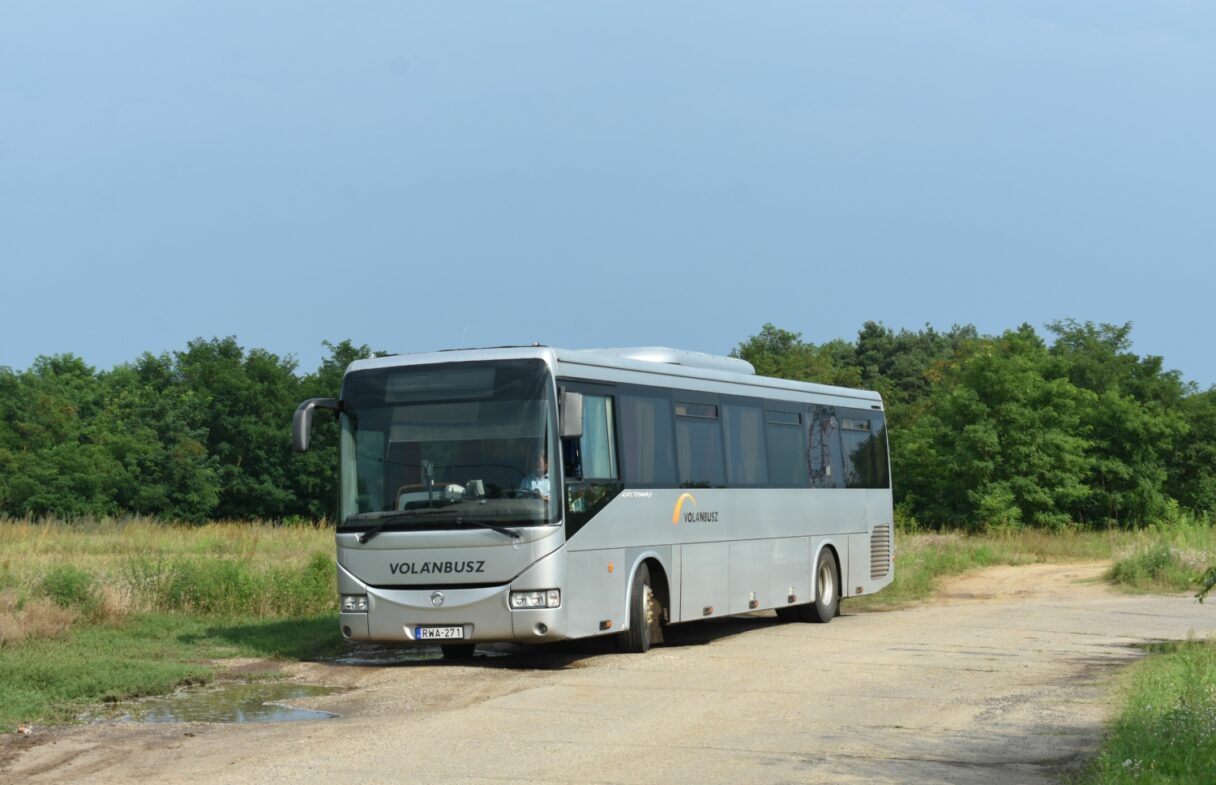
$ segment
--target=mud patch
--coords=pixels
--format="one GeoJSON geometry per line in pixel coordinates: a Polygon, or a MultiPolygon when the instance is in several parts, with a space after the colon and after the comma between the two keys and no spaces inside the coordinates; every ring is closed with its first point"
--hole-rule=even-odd
{"type": "Polygon", "coordinates": [[[34,734],[28,737],[16,734],[6,734],[0,737],[0,773],[6,772],[14,760],[24,752],[51,741],[51,734],[36,727],[34,734]]]}

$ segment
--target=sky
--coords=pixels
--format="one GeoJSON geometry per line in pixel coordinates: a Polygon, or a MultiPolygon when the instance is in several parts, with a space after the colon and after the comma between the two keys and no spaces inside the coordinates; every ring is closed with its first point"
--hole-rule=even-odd
{"type": "Polygon", "coordinates": [[[725,354],[770,322],[814,342],[851,338],[870,319],[898,330],[973,324],[984,334],[1062,319],[1133,325],[1133,351],[1157,355],[1203,389],[1216,383],[1209,317],[1216,283],[1216,8],[1210,0],[954,2],[380,2],[92,0],[0,2],[0,366],[24,369],[39,355],[74,353],[100,369],[222,335],[317,367],[328,339],[397,352],[538,342],[563,347],[658,345],[725,354]]]}

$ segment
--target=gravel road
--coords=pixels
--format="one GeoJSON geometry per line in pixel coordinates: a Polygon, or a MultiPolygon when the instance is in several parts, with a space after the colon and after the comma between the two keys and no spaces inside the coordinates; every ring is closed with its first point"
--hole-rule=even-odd
{"type": "Polygon", "coordinates": [[[587,643],[554,649],[497,651],[466,666],[419,660],[372,664],[308,663],[289,666],[293,680],[345,687],[348,691],[299,703],[339,713],[340,720],[242,725],[171,724],[157,725],[110,724],[54,730],[0,743],[0,783],[322,783],[326,785],[416,782],[426,785],[500,783],[868,783],[980,783],[990,785],[1055,782],[1096,748],[1110,710],[1112,676],[1142,654],[1137,642],[1210,635],[1216,627],[1216,608],[1185,597],[1131,596],[1114,592],[1097,582],[1104,564],[998,567],[953,581],[943,597],[924,607],[879,613],[846,613],[829,625],[781,624],[770,613],[681,626],[669,632],[671,643],[643,655],[620,655],[587,643]]]}

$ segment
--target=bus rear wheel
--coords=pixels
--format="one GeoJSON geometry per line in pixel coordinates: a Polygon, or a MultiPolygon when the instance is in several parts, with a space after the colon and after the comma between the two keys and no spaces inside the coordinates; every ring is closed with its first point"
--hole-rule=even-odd
{"type": "Polygon", "coordinates": [[[650,585],[649,567],[645,564],[638,566],[631,588],[629,614],[629,627],[618,635],[618,644],[621,651],[628,653],[646,653],[653,643],[661,641],[661,620],[662,609],[650,585]]]}
{"type": "Polygon", "coordinates": [[[839,591],[839,575],[834,557],[828,548],[823,548],[818,558],[815,571],[815,598],[813,602],[799,605],[781,607],[775,610],[779,619],[788,622],[828,623],[838,614],[840,598],[839,591]]]}

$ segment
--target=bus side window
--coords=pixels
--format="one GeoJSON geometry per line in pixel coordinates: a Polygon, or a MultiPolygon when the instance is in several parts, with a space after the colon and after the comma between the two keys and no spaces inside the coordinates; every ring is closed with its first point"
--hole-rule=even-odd
{"type": "Polygon", "coordinates": [[[675,425],[677,456],[680,487],[724,487],[725,475],[723,447],[718,405],[697,403],[685,403],[677,401],[674,406],[676,416],[675,425]]]}
{"type": "Polygon", "coordinates": [[[889,476],[885,420],[883,414],[860,411],[844,411],[840,420],[845,486],[851,488],[889,488],[889,476]]]}
{"type": "Polygon", "coordinates": [[[804,427],[804,418],[802,412],[768,409],[765,416],[768,475],[769,485],[773,487],[806,487],[810,481],[804,427]]]}
{"type": "Polygon", "coordinates": [[[624,394],[619,397],[621,446],[624,478],[627,484],[645,487],[674,487],[676,483],[676,469],[672,405],[669,397],[649,394],[624,394]]]}
{"type": "Polygon", "coordinates": [[[840,429],[835,407],[823,405],[812,405],[809,440],[809,462],[811,473],[811,483],[813,488],[844,488],[844,472],[841,450],[840,429]]]}
{"type": "Polygon", "coordinates": [[[579,443],[579,452],[581,459],[581,471],[578,476],[583,479],[614,479],[618,477],[615,445],[614,440],[614,423],[613,400],[606,396],[584,395],[584,431],[579,443]]]}
{"type": "Polygon", "coordinates": [[[751,404],[725,403],[723,407],[723,416],[726,453],[727,483],[732,486],[763,486],[767,479],[767,469],[764,436],[764,411],[761,403],[751,404]]]}
{"type": "Polygon", "coordinates": [[[583,435],[577,439],[563,440],[563,452],[566,468],[566,499],[569,533],[576,531],[599,509],[613,498],[621,487],[618,477],[614,401],[613,397],[583,394],[583,435]]]}

